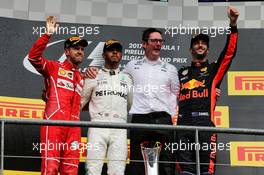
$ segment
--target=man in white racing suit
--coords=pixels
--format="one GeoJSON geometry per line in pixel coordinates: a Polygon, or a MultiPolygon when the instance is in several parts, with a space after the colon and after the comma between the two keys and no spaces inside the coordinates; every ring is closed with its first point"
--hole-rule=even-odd
{"type": "MultiPolygon", "coordinates": [[[[91,119],[91,121],[102,122],[111,122],[126,123],[127,119],[128,111],[132,103],[132,80],[128,74],[120,72],[119,68],[119,63],[122,57],[122,46],[119,41],[110,39],[106,42],[102,54],[105,60],[105,65],[99,72],[96,79],[85,79],[84,87],[81,98],[81,109],[88,103],[88,108],[91,119]]],[[[108,175],[124,175],[127,156],[127,130],[125,129],[89,128],[88,133],[87,154],[86,167],[88,175],[101,175],[104,158],[107,158],[108,162],[108,175]]]]}

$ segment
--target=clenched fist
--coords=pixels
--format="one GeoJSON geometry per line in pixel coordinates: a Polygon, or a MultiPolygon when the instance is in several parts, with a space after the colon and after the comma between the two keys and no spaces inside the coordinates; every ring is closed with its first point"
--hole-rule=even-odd
{"type": "Polygon", "coordinates": [[[237,25],[237,21],[238,17],[240,14],[238,10],[232,6],[229,6],[227,11],[229,19],[230,19],[230,25],[232,26],[236,26],[237,25]]]}

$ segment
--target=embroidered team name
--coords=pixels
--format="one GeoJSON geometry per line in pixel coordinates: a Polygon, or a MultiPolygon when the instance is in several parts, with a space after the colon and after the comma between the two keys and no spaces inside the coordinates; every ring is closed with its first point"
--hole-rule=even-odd
{"type": "Polygon", "coordinates": [[[186,94],[180,94],[179,100],[181,101],[186,100],[192,98],[192,99],[199,98],[207,98],[208,96],[208,89],[205,89],[201,92],[200,92],[197,90],[188,91],[190,92],[186,94]]]}
{"type": "Polygon", "coordinates": [[[125,93],[116,91],[106,90],[102,90],[100,91],[96,91],[95,95],[98,96],[109,96],[110,95],[119,96],[123,98],[127,99],[127,95],[125,93]]]}

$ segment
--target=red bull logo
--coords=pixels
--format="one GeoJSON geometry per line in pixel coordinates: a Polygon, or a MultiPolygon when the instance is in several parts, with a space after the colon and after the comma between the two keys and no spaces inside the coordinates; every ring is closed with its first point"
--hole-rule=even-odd
{"type": "Polygon", "coordinates": [[[190,90],[186,92],[181,92],[180,97],[179,95],[179,100],[181,101],[190,99],[191,98],[207,98],[209,93],[207,88],[202,90],[203,91],[197,90],[193,90],[200,87],[205,87],[205,80],[201,81],[195,80],[197,79],[193,79],[185,83],[182,83],[181,86],[181,90],[185,90],[183,89],[190,90]]]}
{"type": "Polygon", "coordinates": [[[205,87],[205,80],[202,81],[202,82],[195,79],[193,79],[185,83],[182,83],[181,86],[181,90],[186,89],[190,90],[200,87],[205,87]]]}
{"type": "Polygon", "coordinates": [[[206,98],[210,95],[207,94],[209,94],[208,89],[204,89],[202,90],[204,91],[200,92],[196,90],[189,91],[188,93],[184,94],[180,94],[179,99],[179,101],[187,100],[191,98],[193,99],[200,98],[206,98]]]}

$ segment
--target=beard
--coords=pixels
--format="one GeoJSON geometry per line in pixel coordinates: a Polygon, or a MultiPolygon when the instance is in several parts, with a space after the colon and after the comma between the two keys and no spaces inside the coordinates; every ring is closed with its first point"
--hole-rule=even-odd
{"type": "Polygon", "coordinates": [[[114,65],[119,64],[120,61],[114,60],[109,60],[107,63],[110,65],[114,65]]]}
{"type": "Polygon", "coordinates": [[[121,58],[117,57],[113,57],[108,60],[110,62],[108,63],[112,65],[119,64],[119,61],[120,63],[122,56],[121,58]]]}
{"type": "Polygon", "coordinates": [[[201,47],[199,47],[196,52],[193,48],[192,53],[193,57],[197,58],[198,60],[202,60],[207,56],[208,52],[207,48],[206,50],[205,48],[204,50],[202,53],[198,53],[199,48],[200,49],[204,49],[201,47]]]}
{"type": "Polygon", "coordinates": [[[122,59],[118,59],[117,60],[113,60],[109,61],[113,63],[111,64],[116,64],[120,62],[121,60],[122,59]]]}
{"type": "Polygon", "coordinates": [[[77,58],[79,57],[75,57],[70,59],[73,64],[78,65],[82,62],[83,59],[77,58]]]}
{"type": "Polygon", "coordinates": [[[105,60],[105,64],[106,64],[111,67],[113,68],[118,67],[121,60],[122,59],[118,60],[114,59],[113,60],[109,59],[111,60],[105,60]]]}
{"type": "Polygon", "coordinates": [[[198,60],[202,60],[208,55],[204,52],[203,54],[197,54],[195,55],[198,60]]]}

